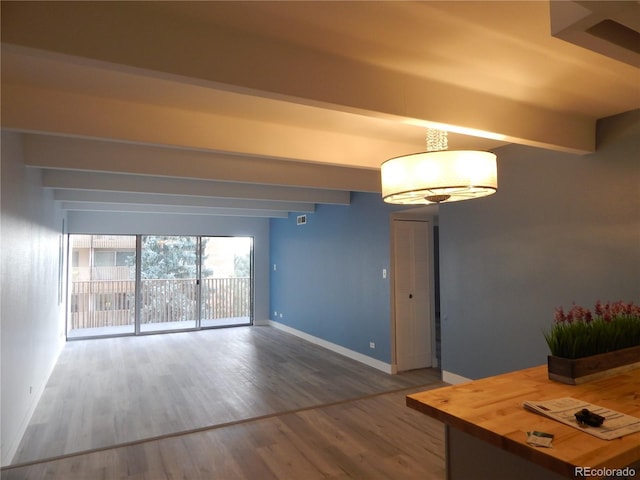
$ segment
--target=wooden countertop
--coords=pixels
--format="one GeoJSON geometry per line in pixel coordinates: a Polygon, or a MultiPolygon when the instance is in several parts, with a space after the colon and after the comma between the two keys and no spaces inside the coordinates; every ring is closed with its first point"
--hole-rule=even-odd
{"type": "Polygon", "coordinates": [[[408,406],[489,443],[570,478],[574,477],[574,467],[609,468],[622,468],[640,461],[640,432],[610,441],[603,440],[540,415],[525,410],[521,404],[526,400],[549,400],[564,397],[572,397],[640,418],[640,369],[631,370],[621,374],[579,385],[568,385],[548,380],[546,365],[456,385],[409,395],[406,401],[408,406]],[[526,431],[542,431],[554,434],[553,448],[532,447],[526,443],[526,431]]]}

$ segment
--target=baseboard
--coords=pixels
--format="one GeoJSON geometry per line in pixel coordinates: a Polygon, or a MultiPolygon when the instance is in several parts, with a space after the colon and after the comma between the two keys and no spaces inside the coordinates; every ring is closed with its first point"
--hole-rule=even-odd
{"type": "Polygon", "coordinates": [[[303,339],[309,342],[327,349],[377,369],[385,373],[394,374],[396,369],[392,365],[373,358],[320,338],[272,320],[268,320],[266,324],[261,322],[259,325],[268,325],[303,339]]]}
{"type": "Polygon", "coordinates": [[[58,349],[55,355],[55,359],[51,364],[48,371],[45,375],[41,382],[34,382],[37,384],[35,390],[29,396],[30,400],[29,407],[25,413],[19,426],[17,431],[11,440],[3,438],[2,441],[7,443],[4,445],[3,443],[0,458],[0,467],[4,467],[11,464],[16,454],[35,411],[47,385],[49,379],[56,365],[66,341],[64,334],[64,329],[58,339],[58,349]]]}
{"type": "Polygon", "coordinates": [[[4,467],[11,464],[14,456],[15,456],[37,406],[43,394],[51,372],[50,372],[45,381],[40,384],[35,391],[30,395],[31,399],[28,409],[25,414],[14,438],[9,441],[7,445],[3,445],[2,455],[1,457],[0,466],[4,467]]]}
{"type": "Polygon", "coordinates": [[[446,383],[454,385],[468,382],[473,380],[468,378],[458,375],[454,373],[442,370],[442,381],[446,383]]]}

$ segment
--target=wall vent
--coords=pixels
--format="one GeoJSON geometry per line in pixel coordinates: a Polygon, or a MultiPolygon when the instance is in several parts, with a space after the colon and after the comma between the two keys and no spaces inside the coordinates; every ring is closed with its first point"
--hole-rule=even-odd
{"type": "Polygon", "coordinates": [[[307,216],[305,215],[301,215],[297,216],[297,225],[302,225],[306,224],[307,220],[307,216]]]}

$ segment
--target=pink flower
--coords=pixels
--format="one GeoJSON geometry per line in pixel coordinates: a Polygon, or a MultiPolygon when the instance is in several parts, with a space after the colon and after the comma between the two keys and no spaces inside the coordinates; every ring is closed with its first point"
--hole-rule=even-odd
{"type": "Polygon", "coordinates": [[[555,309],[555,314],[554,318],[556,323],[561,323],[565,322],[570,324],[576,322],[590,323],[596,318],[608,322],[614,321],[617,317],[625,316],[640,317],[640,306],[620,301],[612,303],[608,302],[604,304],[599,300],[596,300],[594,308],[594,312],[573,302],[569,311],[565,313],[562,306],[555,309]]]}
{"type": "Polygon", "coordinates": [[[587,309],[581,306],[577,305],[573,301],[572,307],[567,316],[567,317],[572,319],[572,321],[587,322],[591,320],[591,312],[587,309]]]}
{"type": "Polygon", "coordinates": [[[602,304],[600,300],[597,300],[595,304],[595,314],[598,316],[602,316],[604,312],[604,310],[602,304]]]}
{"type": "Polygon", "coordinates": [[[584,317],[584,321],[587,323],[589,323],[593,320],[591,311],[588,310],[587,309],[584,317]]]}
{"type": "Polygon", "coordinates": [[[631,316],[640,316],[640,306],[634,305],[634,303],[632,302],[628,304],[624,304],[624,313],[631,316]]]}
{"type": "Polygon", "coordinates": [[[573,314],[573,309],[571,309],[566,315],[566,320],[569,324],[573,323],[574,319],[573,314]]]}
{"type": "Polygon", "coordinates": [[[611,307],[611,314],[614,316],[619,316],[619,315],[624,313],[625,307],[624,308],[624,303],[620,301],[617,302],[612,304],[611,307]]]}

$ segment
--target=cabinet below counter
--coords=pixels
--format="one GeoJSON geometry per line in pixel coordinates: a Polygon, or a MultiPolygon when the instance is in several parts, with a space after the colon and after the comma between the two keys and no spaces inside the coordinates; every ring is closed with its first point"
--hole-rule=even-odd
{"type": "Polygon", "coordinates": [[[523,409],[523,401],[541,401],[570,397],[640,418],[640,369],[630,370],[620,374],[580,385],[567,385],[549,380],[546,365],[410,395],[405,399],[408,406],[445,423],[447,430],[447,471],[449,480],[490,478],[494,479],[549,480],[572,478],[640,478],[640,432],[607,441],[530,411],[523,409]],[[528,431],[539,431],[554,434],[553,448],[535,447],[526,443],[528,431]]]}

